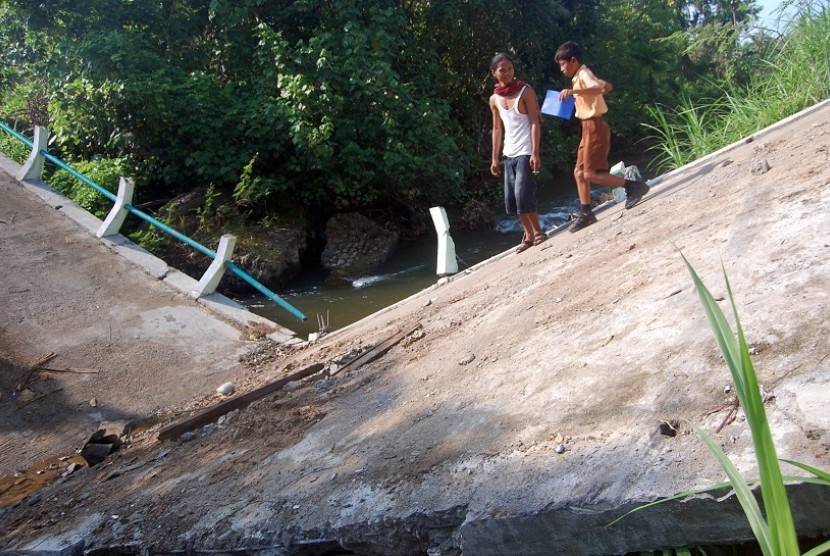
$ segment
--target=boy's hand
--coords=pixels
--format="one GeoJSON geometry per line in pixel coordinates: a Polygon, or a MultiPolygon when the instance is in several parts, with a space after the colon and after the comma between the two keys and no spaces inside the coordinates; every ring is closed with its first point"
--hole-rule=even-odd
{"type": "Polygon", "coordinates": [[[573,96],[573,90],[571,89],[564,89],[560,91],[559,100],[562,101],[566,100],[572,96],[573,96]]]}
{"type": "Polygon", "coordinates": [[[494,159],[491,162],[491,168],[490,166],[491,174],[495,176],[499,176],[500,174],[501,165],[498,160],[494,159]]]}
{"type": "Polygon", "coordinates": [[[530,166],[534,174],[538,174],[540,170],[541,166],[541,161],[538,155],[534,154],[530,156],[529,162],[530,166]]]}

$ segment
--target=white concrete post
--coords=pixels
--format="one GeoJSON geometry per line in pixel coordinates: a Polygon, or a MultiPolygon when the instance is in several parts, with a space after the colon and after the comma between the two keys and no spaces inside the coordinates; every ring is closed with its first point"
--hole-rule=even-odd
{"type": "Polygon", "coordinates": [[[191,293],[191,297],[197,298],[214,293],[226,269],[225,262],[231,259],[237,238],[229,234],[221,236],[216,257],[204,274],[196,287],[191,293]]]}
{"type": "Polygon", "coordinates": [[[454,243],[449,232],[450,227],[445,209],[442,207],[431,207],[430,212],[438,237],[437,266],[436,273],[440,276],[444,276],[457,273],[458,267],[454,243]]]}
{"type": "Polygon", "coordinates": [[[116,201],[103,223],[96,234],[98,238],[118,234],[128,213],[125,206],[132,203],[134,191],[134,180],[131,178],[120,177],[116,201]]]}
{"type": "Polygon", "coordinates": [[[48,136],[48,130],[41,126],[36,126],[35,129],[33,145],[27,160],[16,175],[16,179],[20,181],[35,180],[40,180],[44,165],[45,158],[39,152],[47,148],[48,136]]]}

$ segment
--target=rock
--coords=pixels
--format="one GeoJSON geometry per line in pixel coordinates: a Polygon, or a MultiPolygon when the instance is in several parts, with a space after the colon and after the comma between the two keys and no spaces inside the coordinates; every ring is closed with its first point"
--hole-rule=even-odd
{"type": "Polygon", "coordinates": [[[77,462],[73,462],[66,467],[61,476],[66,477],[75,472],[80,466],[77,462]]]}
{"type": "Polygon", "coordinates": [[[471,354],[458,361],[458,364],[463,366],[468,364],[475,360],[475,354],[471,354]]]}
{"type": "Polygon", "coordinates": [[[322,266],[335,278],[358,277],[370,274],[392,254],[397,246],[398,233],[388,229],[357,213],[346,213],[329,218],[326,229],[327,243],[321,255],[322,266]]]}
{"type": "Polygon", "coordinates": [[[92,467],[104,461],[115,449],[113,444],[105,443],[94,443],[90,442],[83,447],[80,454],[91,468],[92,467]]]}
{"type": "Polygon", "coordinates": [[[303,385],[300,381],[292,381],[285,384],[282,389],[284,391],[290,392],[294,391],[298,389],[303,385]]]}
{"type": "MultiPolygon", "coordinates": [[[[238,219],[235,224],[246,231],[243,237],[239,237],[232,261],[263,284],[272,289],[282,288],[301,271],[300,256],[308,247],[304,222],[277,222],[267,226],[259,225],[251,226],[244,222],[242,216],[222,215],[209,232],[213,237],[202,241],[207,246],[217,246],[220,237],[234,223],[229,220],[238,219]]],[[[207,201],[204,188],[198,188],[172,200],[159,209],[160,214],[165,214],[168,221],[177,223],[176,228],[179,232],[192,236],[203,226],[199,221],[205,217],[199,214],[205,207],[207,201]]],[[[162,244],[157,249],[157,254],[172,266],[191,276],[200,276],[204,271],[203,263],[193,253],[191,248],[172,238],[164,238],[162,244]]],[[[251,286],[231,272],[226,272],[221,286],[235,292],[251,291],[251,286]]],[[[219,204],[233,201],[219,199],[219,204]]]]}
{"type": "Polygon", "coordinates": [[[180,436],[179,440],[183,443],[189,442],[195,440],[197,437],[196,433],[191,431],[189,431],[184,433],[180,436]]]}
{"type": "Polygon", "coordinates": [[[757,159],[752,162],[750,166],[750,170],[753,175],[760,175],[766,173],[770,170],[769,164],[766,159],[757,159]]]}
{"type": "Polygon", "coordinates": [[[226,396],[233,394],[235,390],[235,386],[233,382],[226,382],[219,386],[216,390],[217,393],[221,395],[226,396]]]}
{"type": "Polygon", "coordinates": [[[491,229],[495,223],[495,214],[488,204],[480,200],[473,199],[467,202],[456,226],[460,229],[470,230],[491,229]]]}

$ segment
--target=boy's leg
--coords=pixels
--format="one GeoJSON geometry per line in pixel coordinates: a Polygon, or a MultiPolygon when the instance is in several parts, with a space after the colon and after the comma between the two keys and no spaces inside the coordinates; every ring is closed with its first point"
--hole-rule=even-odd
{"type": "Polygon", "coordinates": [[[516,182],[515,193],[520,220],[525,231],[526,240],[533,242],[539,237],[543,235],[538,219],[536,193],[537,186],[535,178],[529,163],[529,156],[523,156],[518,158],[516,168],[516,182]]]}
{"type": "Polygon", "coordinates": [[[536,179],[530,166],[530,156],[521,156],[516,158],[516,206],[520,221],[524,230],[524,239],[516,252],[520,253],[532,245],[537,245],[546,239],[539,224],[539,216],[536,211],[536,179]]]}
{"type": "Polygon", "coordinates": [[[520,213],[519,218],[524,230],[526,239],[536,244],[542,242],[536,240],[542,237],[546,238],[546,237],[541,229],[537,212],[533,212],[531,213],[520,213]]]}
{"type": "Polygon", "coordinates": [[[502,165],[504,176],[504,198],[506,214],[514,214],[518,212],[517,207],[515,191],[515,185],[516,179],[515,168],[513,159],[505,159],[502,165]]]}
{"type": "Polygon", "coordinates": [[[577,161],[574,172],[580,203],[580,209],[575,218],[569,227],[569,231],[573,233],[596,222],[596,218],[591,209],[591,182],[588,178],[588,174],[586,170],[587,160],[591,155],[595,148],[592,135],[593,128],[590,121],[582,121],[582,134],[577,157],[577,161]]]}
{"type": "Polygon", "coordinates": [[[590,138],[590,144],[586,148],[584,167],[584,178],[586,182],[608,187],[625,187],[627,200],[625,205],[625,209],[631,209],[650,189],[645,183],[630,181],[608,173],[608,155],[610,151],[610,128],[603,119],[589,120],[587,126],[583,126],[583,134],[587,134],[584,128],[588,127],[587,133],[590,138]]]}
{"type": "Polygon", "coordinates": [[[520,210],[520,191],[521,169],[521,158],[506,158],[503,164],[504,176],[504,191],[505,209],[507,214],[518,214],[520,222],[524,230],[522,241],[516,249],[516,253],[520,253],[532,246],[533,237],[528,230],[520,210]]]}
{"type": "Polygon", "coordinates": [[[586,179],[584,167],[584,161],[586,150],[586,135],[583,131],[578,149],[577,160],[574,170],[574,176],[577,186],[577,190],[580,203],[583,207],[587,206],[590,207],[590,182],[586,179]]]}

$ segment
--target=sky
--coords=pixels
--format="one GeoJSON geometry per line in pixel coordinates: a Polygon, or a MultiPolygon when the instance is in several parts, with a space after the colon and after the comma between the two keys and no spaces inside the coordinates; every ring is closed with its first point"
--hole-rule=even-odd
{"type": "Polygon", "coordinates": [[[766,25],[774,28],[776,21],[780,14],[776,13],[776,9],[784,3],[780,0],[757,0],[758,5],[761,6],[762,10],[760,17],[761,21],[766,25]]]}

